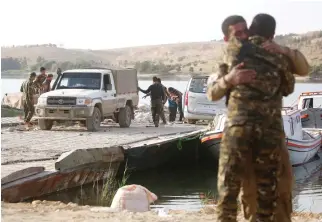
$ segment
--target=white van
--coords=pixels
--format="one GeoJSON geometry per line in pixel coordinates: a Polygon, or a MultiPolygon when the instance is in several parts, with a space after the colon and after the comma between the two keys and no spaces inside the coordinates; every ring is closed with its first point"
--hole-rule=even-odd
{"type": "Polygon", "coordinates": [[[192,124],[199,120],[213,120],[214,116],[221,110],[226,109],[225,102],[225,98],[219,101],[215,102],[209,101],[206,94],[207,89],[207,85],[208,75],[199,75],[197,76],[193,76],[189,81],[187,85],[183,100],[183,105],[184,117],[187,122],[192,124]]]}

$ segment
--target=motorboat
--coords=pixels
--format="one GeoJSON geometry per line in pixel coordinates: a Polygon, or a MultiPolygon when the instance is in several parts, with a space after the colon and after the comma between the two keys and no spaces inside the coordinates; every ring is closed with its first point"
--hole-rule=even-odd
{"type": "MultiPolygon", "coordinates": [[[[286,136],[285,140],[288,151],[289,151],[291,164],[294,166],[300,165],[306,163],[316,156],[321,146],[321,131],[313,131],[307,130],[302,127],[301,115],[302,111],[298,109],[295,109],[287,107],[282,109],[282,116],[283,120],[284,130],[286,136]]],[[[201,146],[202,144],[201,154],[207,159],[211,159],[212,162],[217,162],[219,155],[219,149],[225,122],[226,118],[226,114],[220,114],[215,117],[212,125],[213,125],[212,129],[205,133],[201,138],[201,146]]]]}
{"type": "Polygon", "coordinates": [[[302,127],[308,129],[312,129],[321,130],[322,132],[322,91],[317,91],[319,92],[305,92],[300,95],[297,101],[296,108],[301,111],[301,115],[302,127]]]}

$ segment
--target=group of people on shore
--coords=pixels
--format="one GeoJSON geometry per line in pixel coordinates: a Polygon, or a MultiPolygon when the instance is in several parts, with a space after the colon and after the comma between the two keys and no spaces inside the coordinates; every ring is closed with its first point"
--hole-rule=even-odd
{"type": "Polygon", "coordinates": [[[35,95],[39,95],[49,91],[51,90],[50,85],[53,78],[53,74],[46,74],[46,68],[41,66],[40,70],[40,74],[38,75],[34,72],[30,73],[29,78],[25,81],[22,84],[20,90],[23,94],[23,98],[24,120],[24,124],[28,126],[34,125],[30,122],[34,114],[35,110],[34,106],[35,102],[35,95]]]}
{"type": "Polygon", "coordinates": [[[158,128],[161,117],[163,124],[167,124],[164,112],[164,106],[166,102],[168,102],[169,116],[169,122],[174,122],[177,114],[178,109],[180,114],[179,121],[183,121],[184,115],[182,105],[183,94],[178,90],[172,87],[167,88],[161,83],[161,79],[155,76],[152,78],[153,84],[146,90],[144,90],[139,87],[138,88],[140,91],[146,94],[143,98],[150,96],[151,98],[151,112],[154,125],[158,128]]]}
{"type": "Polygon", "coordinates": [[[248,29],[245,18],[238,15],[229,16],[222,22],[222,31],[224,35],[224,39],[227,44],[225,65],[222,65],[219,73],[208,78],[207,95],[209,100],[218,101],[226,95],[227,117],[220,147],[219,163],[217,187],[219,196],[217,207],[217,222],[232,222],[237,220],[237,200],[239,196],[244,216],[247,221],[266,222],[290,222],[292,210],[292,194],[293,174],[285,139],[282,117],[283,96],[287,96],[294,92],[295,78],[293,74],[304,76],[308,75],[309,67],[306,59],[301,52],[279,45],[273,41],[276,27],[276,21],[270,14],[257,14],[248,29]]]}
{"type": "MultiPolygon", "coordinates": [[[[221,65],[219,74],[212,76],[208,79],[207,94],[209,100],[218,101],[226,95],[227,117],[220,147],[219,163],[217,187],[219,196],[217,211],[217,222],[229,222],[237,220],[237,200],[240,195],[244,216],[247,221],[266,222],[290,222],[292,210],[292,188],[293,180],[292,169],[286,144],[281,112],[282,112],[283,98],[293,93],[295,85],[295,74],[303,76],[308,75],[309,67],[307,61],[301,52],[276,44],[273,40],[275,34],[276,22],[272,16],[267,14],[257,14],[248,29],[245,18],[238,15],[229,16],[222,22],[222,30],[226,44],[226,61],[221,65]]],[[[167,88],[163,85],[160,78],[154,76],[152,85],[146,90],[137,87],[142,92],[151,97],[151,109],[152,117],[155,127],[159,126],[160,117],[164,125],[167,123],[164,112],[164,106],[167,101],[169,105],[169,122],[175,121],[178,109],[180,113],[179,121],[183,121],[184,115],[182,107],[183,93],[172,87],[167,88]]],[[[25,123],[30,125],[30,120],[34,112],[33,94],[49,91],[52,76],[45,74],[46,70],[42,67],[38,76],[34,73],[30,73],[30,78],[22,85],[21,90],[24,95],[25,123]]]]}

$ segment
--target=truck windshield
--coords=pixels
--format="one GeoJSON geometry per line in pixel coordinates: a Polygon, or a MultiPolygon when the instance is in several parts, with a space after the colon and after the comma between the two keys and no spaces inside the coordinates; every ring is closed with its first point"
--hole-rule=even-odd
{"type": "Polygon", "coordinates": [[[63,73],[62,77],[57,85],[57,89],[100,89],[101,87],[101,73],[73,73],[69,72],[67,73],[63,73]]]}

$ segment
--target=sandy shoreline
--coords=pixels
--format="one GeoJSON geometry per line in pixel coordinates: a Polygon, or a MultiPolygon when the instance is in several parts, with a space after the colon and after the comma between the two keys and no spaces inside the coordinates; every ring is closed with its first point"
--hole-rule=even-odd
{"type": "MultiPolygon", "coordinates": [[[[94,212],[90,210],[94,207],[88,206],[79,206],[73,203],[65,204],[59,202],[39,201],[35,201],[32,203],[23,203],[11,204],[2,202],[1,206],[2,208],[2,221],[18,222],[22,221],[26,222],[43,221],[41,222],[50,221],[54,222],[63,221],[68,221],[81,222],[79,221],[94,222],[100,221],[109,222],[132,222],[145,221],[154,222],[169,221],[173,222],[178,221],[178,222],[211,221],[215,221],[215,213],[213,207],[206,207],[198,212],[176,211],[169,211],[168,216],[164,217],[158,215],[158,212],[153,211],[141,213],[121,212],[116,213],[106,212],[94,212]]],[[[322,214],[299,213],[295,213],[292,222],[317,222],[322,220],[322,214]]],[[[239,215],[239,221],[243,221],[241,215],[239,215]]]]}

